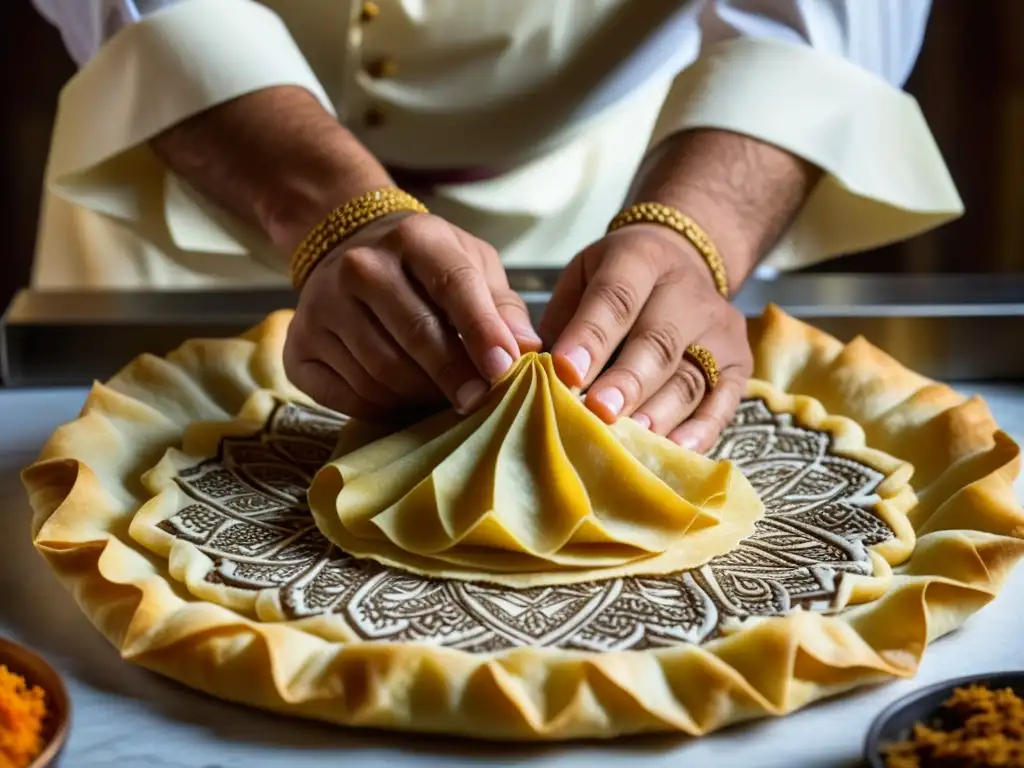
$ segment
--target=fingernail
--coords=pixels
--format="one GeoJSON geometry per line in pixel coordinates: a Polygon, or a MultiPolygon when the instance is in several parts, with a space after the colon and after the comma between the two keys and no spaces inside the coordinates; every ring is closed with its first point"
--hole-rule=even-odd
{"type": "Polygon", "coordinates": [[[483,373],[492,381],[499,379],[512,367],[514,361],[510,354],[503,348],[497,346],[488,350],[483,357],[483,373]]]}
{"type": "Polygon", "coordinates": [[[610,387],[601,390],[597,393],[596,398],[612,415],[617,416],[621,411],[624,405],[624,396],[618,388],[610,387]]]}
{"type": "Polygon", "coordinates": [[[591,365],[591,356],[583,347],[576,347],[565,353],[565,357],[577,372],[581,380],[585,379],[591,365]]]}
{"type": "Polygon", "coordinates": [[[679,439],[678,443],[682,448],[693,451],[697,450],[699,444],[699,440],[697,436],[689,434],[686,434],[679,439]]]}
{"type": "Polygon", "coordinates": [[[652,423],[650,418],[644,414],[640,413],[633,413],[632,419],[638,423],[642,428],[649,430],[652,423]]]}
{"type": "Polygon", "coordinates": [[[457,391],[455,399],[456,400],[455,407],[457,411],[464,414],[472,410],[489,391],[489,387],[487,383],[481,380],[472,380],[462,385],[457,391]]]}
{"type": "Polygon", "coordinates": [[[542,343],[542,340],[535,330],[530,326],[517,323],[511,323],[509,327],[513,334],[519,338],[522,339],[538,343],[542,343]]]}

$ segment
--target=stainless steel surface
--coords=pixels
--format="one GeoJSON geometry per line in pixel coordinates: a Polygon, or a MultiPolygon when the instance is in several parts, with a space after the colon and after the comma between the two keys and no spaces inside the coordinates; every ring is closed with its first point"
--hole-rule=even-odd
{"type": "MultiPolygon", "coordinates": [[[[794,275],[771,281],[752,281],[735,300],[747,317],[757,317],[768,303],[777,304],[791,314],[846,341],[861,334],[914,370],[935,378],[962,381],[1024,379],[1024,275],[932,276],[916,275],[794,275]]],[[[291,291],[180,292],[94,292],[48,293],[26,290],[17,295],[4,316],[2,332],[2,374],[7,386],[39,386],[83,384],[108,377],[136,355],[146,352],[163,355],[188,338],[234,335],[255,324],[273,310],[295,306],[291,291]]],[[[512,270],[509,280],[525,297],[536,319],[542,312],[559,273],[555,270],[512,270]]]]}

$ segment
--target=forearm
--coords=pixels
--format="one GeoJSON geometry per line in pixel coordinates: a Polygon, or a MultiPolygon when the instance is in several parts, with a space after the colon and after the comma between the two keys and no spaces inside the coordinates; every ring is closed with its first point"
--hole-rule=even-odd
{"type": "Polygon", "coordinates": [[[646,158],[639,171],[630,194],[629,203],[647,201],[658,202],[674,207],[695,220],[709,234],[725,261],[731,292],[735,292],[761,259],[771,248],[800,209],[821,173],[815,166],[774,146],[740,134],[718,130],[688,130],[676,134],[661,142],[646,158]]]}
{"type": "Polygon", "coordinates": [[[360,194],[390,184],[385,168],[305,89],[295,86],[280,86],[251,93],[190,118],[152,139],[151,146],[166,165],[205,199],[262,231],[276,248],[288,254],[332,208],[360,194]]]}

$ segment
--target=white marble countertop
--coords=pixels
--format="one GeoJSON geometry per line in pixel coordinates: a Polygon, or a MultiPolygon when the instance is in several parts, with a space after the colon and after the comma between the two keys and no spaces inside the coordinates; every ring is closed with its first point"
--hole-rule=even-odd
{"type": "MultiPolygon", "coordinates": [[[[66,676],[74,709],[71,736],[63,764],[71,768],[117,767],[122,768],[301,768],[332,765],[423,767],[533,765],[555,768],[635,765],[782,768],[857,766],[863,737],[873,717],[890,701],[909,691],[943,679],[975,673],[1024,668],[1024,615],[1018,595],[1024,588],[1024,567],[1014,574],[1001,596],[958,631],[929,648],[917,678],[861,691],[820,704],[786,718],[737,727],[693,742],[674,737],[630,739],[610,743],[554,746],[476,745],[438,738],[431,739],[352,731],[274,717],[207,698],[122,661],[112,647],[93,629],[32,548],[28,534],[28,504],[18,476],[56,426],[74,418],[85,396],[82,390],[0,391],[0,487],[7,502],[0,541],[0,580],[7,588],[0,602],[0,635],[12,636],[41,652],[66,676]]],[[[1024,383],[957,387],[986,398],[1002,428],[1019,442],[1024,441],[1024,383]]],[[[1018,481],[1018,498],[1024,498],[1024,485],[1018,481]]]]}

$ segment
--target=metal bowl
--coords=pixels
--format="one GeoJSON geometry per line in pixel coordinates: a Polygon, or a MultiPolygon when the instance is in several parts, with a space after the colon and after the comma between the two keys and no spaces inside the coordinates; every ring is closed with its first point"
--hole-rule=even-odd
{"type": "Polygon", "coordinates": [[[44,727],[45,747],[28,768],[55,768],[59,763],[60,756],[66,742],[70,726],[71,707],[66,688],[60,675],[39,655],[12,641],[0,637],[0,664],[6,665],[10,671],[23,677],[29,685],[39,686],[45,691],[48,714],[44,727]]]}
{"type": "Polygon", "coordinates": [[[977,684],[993,689],[1011,688],[1018,696],[1024,698],[1024,671],[1013,671],[974,675],[941,682],[907,694],[886,707],[875,719],[870,727],[865,741],[864,759],[871,768],[885,768],[885,761],[881,751],[883,745],[908,738],[914,725],[919,722],[928,722],[955,689],[977,684]]]}

